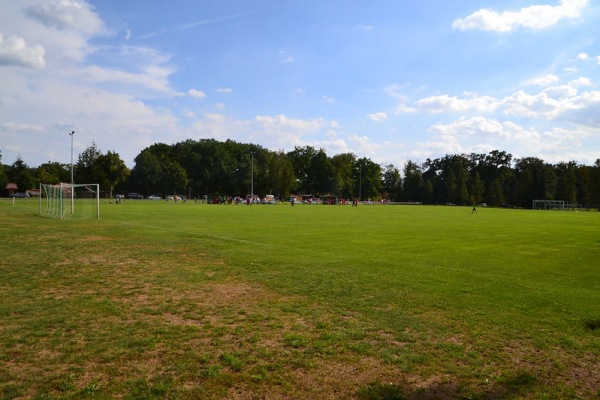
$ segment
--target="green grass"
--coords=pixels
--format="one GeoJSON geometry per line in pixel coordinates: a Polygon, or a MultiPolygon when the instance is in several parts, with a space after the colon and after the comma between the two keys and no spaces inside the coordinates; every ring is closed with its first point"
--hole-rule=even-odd
{"type": "Polygon", "coordinates": [[[479,208],[477,216],[460,207],[390,206],[224,206],[143,201],[101,205],[101,221],[56,221],[36,216],[37,202],[1,200],[0,205],[0,361],[0,398],[303,398],[409,399],[416,398],[595,398],[600,394],[600,212],[552,212],[479,208]]]}

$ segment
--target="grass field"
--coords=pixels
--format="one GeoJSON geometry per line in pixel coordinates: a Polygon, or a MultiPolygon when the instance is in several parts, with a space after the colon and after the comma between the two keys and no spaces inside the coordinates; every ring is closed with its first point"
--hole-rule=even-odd
{"type": "Polygon", "coordinates": [[[558,212],[479,208],[477,215],[462,207],[393,206],[238,205],[224,206],[143,201],[101,205],[101,220],[59,221],[36,216],[37,202],[25,199],[14,203],[2,198],[0,206],[0,398],[113,398],[344,399],[463,399],[527,399],[600,398],[600,212],[558,212]]]}

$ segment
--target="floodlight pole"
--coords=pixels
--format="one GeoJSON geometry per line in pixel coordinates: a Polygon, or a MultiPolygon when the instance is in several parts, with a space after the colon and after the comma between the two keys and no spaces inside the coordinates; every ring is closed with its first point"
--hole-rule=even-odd
{"type": "Polygon", "coordinates": [[[253,175],[254,177],[253,170],[254,164],[253,159],[254,151],[251,151],[251,191],[252,201],[254,200],[253,197],[253,186],[254,188],[253,175]]]}
{"type": "Polygon", "coordinates": [[[359,173],[359,201],[362,201],[362,166],[360,166],[359,173]]]}
{"type": "Polygon", "coordinates": [[[73,137],[75,133],[75,131],[73,131],[69,133],[69,134],[71,138],[71,184],[74,184],[73,167],[73,137]]]}
{"type": "Polygon", "coordinates": [[[69,134],[71,138],[71,185],[70,189],[71,195],[71,214],[74,214],[74,187],[73,166],[73,137],[75,133],[75,131],[73,131],[69,134]]]}

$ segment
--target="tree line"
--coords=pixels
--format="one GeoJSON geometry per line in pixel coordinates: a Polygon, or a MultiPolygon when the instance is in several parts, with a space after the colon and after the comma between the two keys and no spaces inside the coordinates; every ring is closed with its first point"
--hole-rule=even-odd
{"type": "MultiPolygon", "coordinates": [[[[551,164],[534,157],[514,158],[511,154],[504,151],[495,150],[485,154],[453,154],[419,163],[408,160],[401,170],[392,164],[380,165],[365,157],[360,158],[352,153],[344,153],[329,157],[324,150],[308,146],[296,147],[290,152],[272,151],[255,144],[240,143],[230,140],[223,142],[212,139],[185,140],[172,145],[157,143],[141,151],[136,157],[131,171],[116,152],[101,152],[94,143],[82,152],[73,166],[74,181],[84,183],[99,183],[107,197],[117,193],[137,192],[147,196],[153,194],[161,195],[178,194],[195,197],[244,196],[251,194],[262,196],[270,194],[285,200],[291,193],[319,196],[334,196],[347,199],[372,200],[386,200],[398,202],[421,202],[425,204],[458,204],[485,203],[491,206],[531,207],[533,200],[558,200],[597,208],[600,203],[600,159],[592,166],[581,165],[573,161],[551,164]]],[[[70,182],[71,166],[51,161],[31,169],[20,157],[11,165],[0,165],[0,183],[4,189],[6,182],[16,182],[20,188],[35,188],[40,183],[70,182]]]]}

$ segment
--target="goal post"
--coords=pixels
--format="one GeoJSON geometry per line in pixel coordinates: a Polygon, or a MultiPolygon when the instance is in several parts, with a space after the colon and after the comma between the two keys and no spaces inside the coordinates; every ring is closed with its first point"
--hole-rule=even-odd
{"type": "Polygon", "coordinates": [[[100,219],[99,208],[99,184],[75,184],[61,183],[57,185],[43,184],[40,185],[39,207],[39,214],[50,218],[63,219],[100,219]]]}

